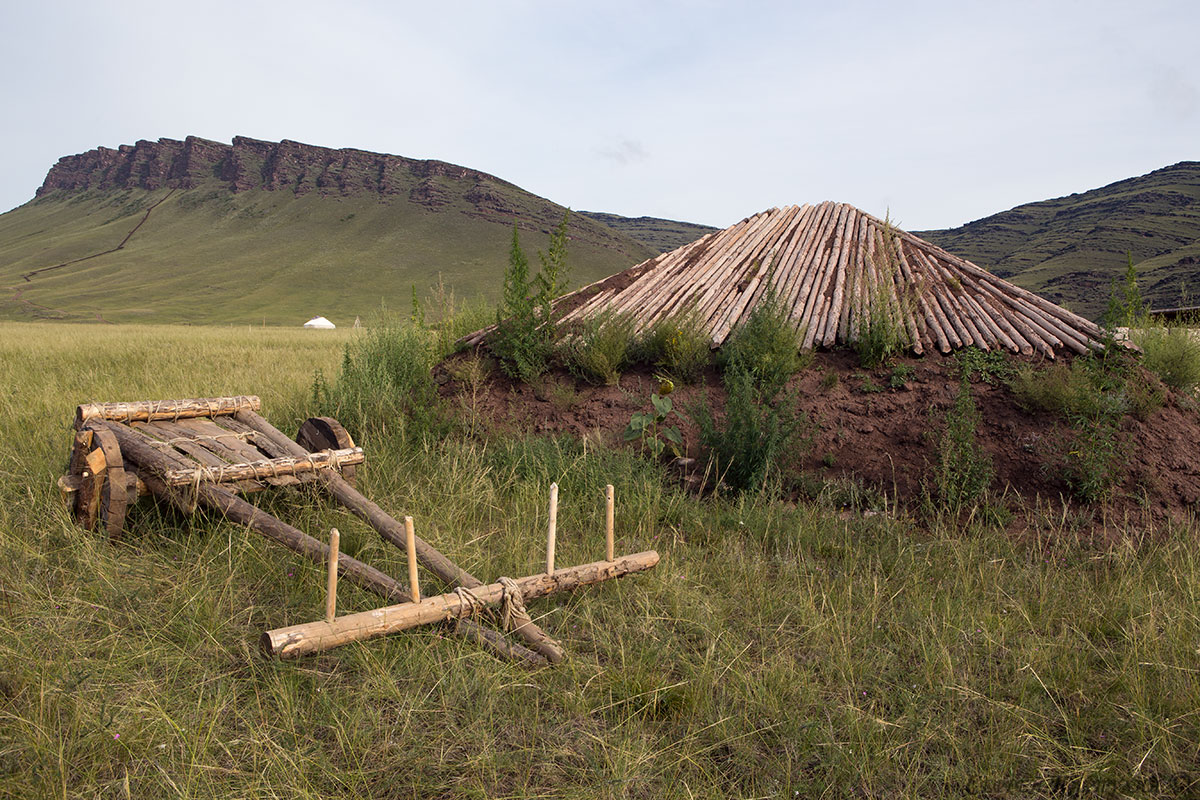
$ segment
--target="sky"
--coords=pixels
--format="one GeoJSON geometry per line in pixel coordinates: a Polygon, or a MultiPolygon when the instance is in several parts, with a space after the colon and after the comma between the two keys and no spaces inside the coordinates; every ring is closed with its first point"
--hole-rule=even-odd
{"type": "Polygon", "coordinates": [[[56,159],[98,147],[193,135],[228,143],[237,135],[442,160],[485,171],[573,209],[670,218],[724,227],[768,207],[826,200],[848,202],[914,230],[951,227],[1024,203],[1088,190],[1185,160],[1200,160],[1200,4],[1196,0],[877,2],[572,2],[568,0],[265,2],[58,2],[5,3],[0,11],[3,122],[0,128],[0,212],[29,201],[56,159]]]}

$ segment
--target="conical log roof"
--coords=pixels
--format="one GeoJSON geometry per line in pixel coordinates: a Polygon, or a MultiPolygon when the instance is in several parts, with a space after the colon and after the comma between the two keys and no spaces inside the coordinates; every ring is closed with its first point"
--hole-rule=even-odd
{"type": "MultiPolygon", "coordinates": [[[[1081,354],[1101,347],[1102,330],[1095,324],[934,245],[847,204],[826,202],[768,210],[557,299],[555,307],[565,325],[604,313],[630,314],[640,331],[665,318],[694,312],[716,348],[745,321],[771,287],[807,348],[852,344],[870,320],[885,320],[902,329],[913,353],[951,350],[973,345],[986,350],[1001,348],[1024,354],[1039,352],[1051,358],[1064,347],[1081,354]]],[[[464,338],[469,345],[485,339],[488,328],[464,338]]]]}

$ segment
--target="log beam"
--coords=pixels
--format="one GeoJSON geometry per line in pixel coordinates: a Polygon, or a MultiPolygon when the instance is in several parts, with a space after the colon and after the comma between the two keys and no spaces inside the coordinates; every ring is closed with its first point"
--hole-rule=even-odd
{"type": "Polygon", "coordinates": [[[245,480],[309,473],[324,469],[339,469],[343,466],[362,464],[365,459],[362,449],[355,447],[338,450],[325,450],[309,454],[303,457],[293,456],[206,467],[168,470],[165,476],[166,483],[171,486],[187,486],[199,483],[227,483],[245,480]]]}
{"type": "MultiPolygon", "coordinates": [[[[265,632],[260,640],[265,651],[281,658],[290,658],[319,652],[353,642],[369,639],[418,626],[469,617],[476,607],[456,592],[424,599],[418,603],[403,603],[337,618],[331,623],[323,620],[286,627],[265,632]]],[[[654,550],[616,559],[556,570],[552,575],[541,573],[516,580],[524,601],[570,590],[653,568],[660,559],[654,550]]],[[[501,603],[505,589],[500,582],[472,589],[470,593],[480,603],[493,606],[501,603]]]]}
{"type": "Polygon", "coordinates": [[[261,407],[261,400],[256,396],[234,396],[168,401],[148,401],[82,404],[76,408],[75,429],[81,428],[85,422],[91,419],[114,420],[124,422],[176,419],[229,415],[244,409],[255,411],[261,407]]]}

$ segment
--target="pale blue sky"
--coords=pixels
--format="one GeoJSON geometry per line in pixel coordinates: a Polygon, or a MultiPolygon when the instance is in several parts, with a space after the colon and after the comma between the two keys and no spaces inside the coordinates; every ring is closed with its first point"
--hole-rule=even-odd
{"type": "Polygon", "coordinates": [[[638,2],[296,2],[6,2],[0,12],[0,62],[5,72],[0,150],[0,211],[30,200],[49,168],[60,156],[147,139],[193,135],[227,142],[237,135],[434,158],[481,169],[575,209],[675,218],[722,226],[771,206],[831,199],[849,202],[915,229],[953,226],[1025,202],[1081,191],[1184,160],[1200,160],[1200,2],[1164,0],[1133,2],[638,2]]]}

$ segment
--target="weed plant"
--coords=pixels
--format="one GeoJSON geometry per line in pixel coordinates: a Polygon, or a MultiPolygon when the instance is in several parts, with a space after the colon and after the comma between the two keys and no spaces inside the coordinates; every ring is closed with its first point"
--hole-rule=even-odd
{"type": "Polygon", "coordinates": [[[547,371],[553,351],[554,329],[548,314],[548,302],[544,295],[533,293],[528,261],[520,245],[518,228],[514,225],[508,266],[505,272],[501,305],[496,311],[496,329],[489,339],[489,348],[507,374],[527,383],[531,383],[547,371]]]}
{"type": "Polygon", "coordinates": [[[691,406],[690,413],[698,428],[700,443],[720,481],[736,492],[756,491],[764,488],[771,479],[782,478],[787,468],[811,441],[809,419],[799,408],[794,395],[787,393],[778,398],[764,396],[752,372],[741,370],[727,371],[724,380],[726,402],[723,418],[717,419],[704,398],[691,406]]]}
{"type": "Polygon", "coordinates": [[[560,347],[560,355],[568,370],[577,377],[592,383],[616,385],[622,373],[631,362],[634,338],[634,320],[630,316],[607,311],[591,317],[583,322],[577,332],[565,338],[560,347]]]}
{"type": "Polygon", "coordinates": [[[885,220],[874,256],[876,277],[868,286],[862,314],[856,317],[853,346],[862,367],[872,369],[880,366],[896,355],[903,353],[912,343],[904,322],[906,307],[912,301],[905,295],[897,295],[894,287],[897,283],[895,277],[899,270],[898,258],[895,249],[895,229],[890,220],[885,220]]]}
{"type": "Polygon", "coordinates": [[[720,350],[718,361],[726,376],[747,376],[754,391],[768,402],[780,393],[791,377],[811,363],[812,355],[810,351],[800,352],[801,339],[791,325],[786,311],[773,290],[768,288],[744,324],[732,333],[720,350]]]}
{"type": "Polygon", "coordinates": [[[1039,370],[1027,365],[1017,369],[1009,385],[1018,401],[1028,409],[1045,412],[1061,417],[1071,429],[1062,458],[1065,477],[1076,497],[1090,504],[1110,497],[1124,476],[1127,457],[1121,433],[1121,421],[1126,414],[1145,420],[1162,402],[1162,393],[1142,382],[1134,370],[1132,358],[1127,354],[1110,349],[1103,354],[1077,358],[1069,365],[1059,364],[1039,370]]]}
{"type": "Polygon", "coordinates": [[[1195,329],[1181,325],[1151,325],[1138,330],[1132,335],[1133,342],[1143,349],[1143,365],[1157,375],[1164,383],[1177,391],[1187,394],[1193,393],[1200,384],[1200,340],[1195,329]]]}
{"type": "Polygon", "coordinates": [[[953,405],[946,415],[946,425],[940,436],[937,451],[938,458],[934,473],[934,486],[939,499],[946,509],[955,514],[978,503],[989,489],[995,474],[991,459],[979,444],[977,436],[980,416],[972,394],[969,378],[963,374],[953,405]]]}
{"type": "Polygon", "coordinates": [[[694,383],[700,379],[712,359],[709,336],[696,313],[685,313],[681,315],[661,319],[651,326],[636,340],[633,360],[653,365],[672,378],[683,383],[694,383]]]}
{"type": "Polygon", "coordinates": [[[362,330],[344,346],[340,370],[334,383],[328,383],[322,370],[315,373],[312,389],[313,408],[321,415],[333,416],[346,425],[355,437],[361,437],[372,425],[401,436],[422,434],[438,429],[442,421],[442,410],[431,375],[432,368],[441,358],[437,336],[429,331],[405,321],[383,319],[362,330]]]}

